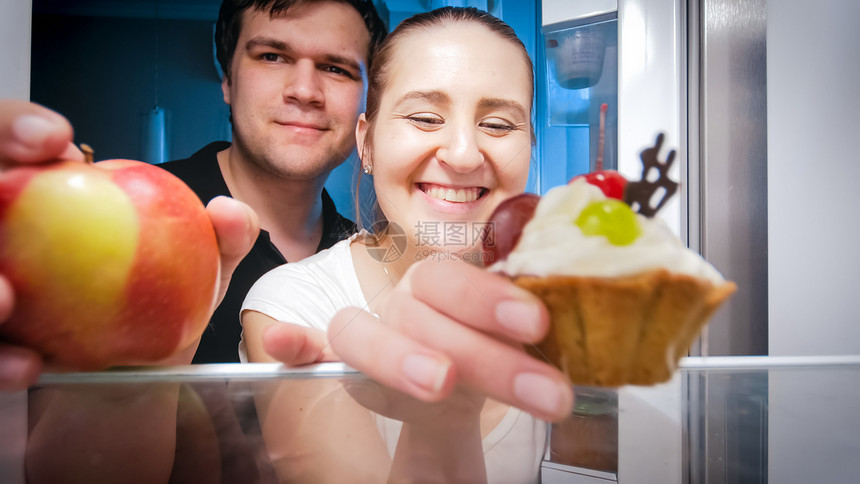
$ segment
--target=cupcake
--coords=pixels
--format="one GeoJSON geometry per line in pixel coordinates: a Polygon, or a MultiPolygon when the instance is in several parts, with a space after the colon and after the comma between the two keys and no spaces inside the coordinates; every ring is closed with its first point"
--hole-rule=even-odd
{"type": "Polygon", "coordinates": [[[619,175],[615,172],[576,177],[569,184],[549,190],[539,201],[534,195],[524,195],[500,205],[492,220],[503,220],[506,212],[520,213],[534,209],[534,213],[521,229],[521,233],[508,253],[495,252],[496,262],[488,269],[506,274],[519,286],[531,291],[544,302],[551,315],[551,327],[545,339],[527,350],[536,357],[556,365],[577,385],[615,387],[628,384],[651,385],[669,380],[680,361],[713,313],[736,289],[735,284],[726,280],[714,267],[686,247],[662,220],[653,216],[675,189],[664,176],[671,161],[661,164],[655,160],[662,137],[658,137],[657,147],[643,151],[644,173],[656,167],[662,175],[655,181],[623,182],[623,200],[606,195],[616,193],[619,175]],[[655,191],[664,195],[656,206],[649,203],[655,191]],[[636,191],[645,193],[637,198],[636,191]]]}

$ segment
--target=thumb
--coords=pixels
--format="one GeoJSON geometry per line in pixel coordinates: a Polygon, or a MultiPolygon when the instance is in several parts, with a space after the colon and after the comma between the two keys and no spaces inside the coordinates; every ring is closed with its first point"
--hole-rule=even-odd
{"type": "Polygon", "coordinates": [[[233,272],[241,261],[248,253],[256,240],[260,230],[258,216],[248,205],[228,197],[221,196],[211,200],[206,208],[215,231],[221,255],[221,278],[217,304],[223,299],[232,276],[233,272]]]}
{"type": "Polygon", "coordinates": [[[73,131],[68,121],[56,112],[34,103],[11,99],[0,99],[0,166],[22,163],[36,163],[60,159],[82,160],[84,155],[72,145],[73,131]]]}
{"type": "Polygon", "coordinates": [[[262,333],[263,347],[268,354],[272,357],[288,366],[297,366],[328,361],[340,361],[329,346],[326,334],[320,330],[287,323],[274,324],[264,329],[262,333]]]}

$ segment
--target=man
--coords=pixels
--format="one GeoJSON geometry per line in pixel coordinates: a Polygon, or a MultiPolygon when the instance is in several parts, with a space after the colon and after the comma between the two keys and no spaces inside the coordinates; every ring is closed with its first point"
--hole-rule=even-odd
{"type": "Polygon", "coordinates": [[[186,159],[160,165],[183,179],[205,203],[217,196],[230,196],[247,204],[259,215],[262,230],[250,252],[238,266],[222,303],[216,310],[194,356],[193,363],[238,362],[238,345],[240,340],[239,309],[249,288],[263,273],[286,262],[299,260],[329,247],[355,230],[354,224],[338,214],[323,186],[330,172],[348,158],[355,146],[354,127],[363,105],[364,81],[374,51],[385,37],[385,27],[370,1],[345,1],[224,0],[216,27],[216,53],[224,75],[222,86],[224,100],[231,108],[233,143],[215,142],[186,159]]]}
{"type": "MultiPolygon", "coordinates": [[[[355,230],[353,224],[338,214],[323,186],[330,172],[349,157],[355,146],[354,130],[359,113],[363,110],[364,83],[372,54],[387,33],[370,1],[352,0],[294,1],[274,0],[224,0],[216,28],[217,56],[225,75],[222,84],[224,100],[231,108],[233,143],[211,143],[187,159],[161,165],[184,180],[208,206],[222,252],[222,274],[233,274],[222,300],[198,346],[193,363],[238,361],[238,346],[240,339],[239,308],[250,286],[263,273],[290,260],[298,260],[330,246],[355,230]],[[247,256],[238,262],[251,245],[248,239],[258,225],[262,228],[247,256]],[[252,208],[243,206],[221,196],[228,196],[252,208]]],[[[96,421],[105,429],[119,429],[127,421],[162,422],[152,439],[167,441],[173,425],[162,416],[176,416],[177,388],[170,385],[162,394],[159,405],[148,405],[146,415],[115,410],[108,397],[103,409],[89,399],[87,413],[78,399],[88,396],[71,393],[53,401],[30,436],[31,448],[28,452],[28,472],[40,471],[48,482],[75,465],[56,458],[55,445],[64,445],[56,436],[66,429],[80,437],[83,455],[91,449],[94,454],[104,449],[102,436],[81,431],[96,421]]],[[[0,163],[8,164],[57,158],[79,158],[81,154],[68,147],[72,131],[64,119],[37,106],[2,101],[0,117],[0,163]]],[[[0,389],[17,389],[33,383],[41,369],[38,355],[29,350],[0,344],[0,389]]],[[[8,316],[15,298],[7,282],[0,276],[0,325],[8,316]]],[[[145,469],[167,470],[173,454],[167,451],[159,458],[153,457],[145,469]]],[[[215,423],[219,434],[235,430],[235,418],[228,414],[215,423]]],[[[113,470],[99,466],[90,469],[94,478],[106,479],[113,470]]],[[[224,401],[224,387],[203,400],[207,405],[224,401]]],[[[229,449],[225,461],[245,458],[243,448],[229,449]]],[[[179,472],[182,432],[178,432],[174,473],[179,472]]],[[[53,398],[49,391],[45,397],[31,394],[31,408],[53,398]]],[[[165,363],[188,363],[190,351],[165,363]]],[[[135,461],[117,456],[116,461],[131,465],[135,461]]],[[[122,449],[114,446],[114,453],[123,454],[122,449]]]]}
{"type": "MultiPolygon", "coordinates": [[[[386,28],[369,0],[223,0],[216,27],[216,53],[224,75],[222,89],[225,102],[231,107],[233,143],[213,142],[187,159],[160,164],[186,182],[205,204],[217,196],[229,196],[250,206],[259,218],[262,229],[249,253],[235,270],[222,302],[216,309],[194,355],[193,363],[239,362],[238,349],[241,333],[239,310],[246,293],[259,276],[278,265],[301,259],[329,247],[355,230],[354,224],[338,214],[323,186],[331,171],[347,159],[355,147],[354,130],[358,115],[363,109],[364,80],[373,54],[386,35],[386,28]]],[[[9,161],[29,161],[14,158],[16,152],[5,155],[9,161]]]]}

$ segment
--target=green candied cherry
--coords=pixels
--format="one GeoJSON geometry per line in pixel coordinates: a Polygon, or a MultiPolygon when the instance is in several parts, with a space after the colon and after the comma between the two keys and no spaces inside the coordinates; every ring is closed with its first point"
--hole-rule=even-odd
{"type": "Polygon", "coordinates": [[[615,199],[607,199],[593,202],[585,207],[575,222],[585,235],[590,236],[604,235],[613,245],[623,246],[632,243],[641,233],[641,229],[635,213],[626,203],[615,199]]]}

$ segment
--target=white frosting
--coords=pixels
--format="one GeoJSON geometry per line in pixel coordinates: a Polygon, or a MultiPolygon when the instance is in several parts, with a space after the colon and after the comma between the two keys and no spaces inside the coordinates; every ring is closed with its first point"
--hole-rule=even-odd
{"type": "Polygon", "coordinates": [[[662,268],[674,273],[680,273],[710,280],[714,285],[725,282],[720,273],[696,253],[686,248],[663,221],[658,218],[649,218],[636,214],[642,233],[632,244],[619,246],[613,245],[604,235],[585,236],[575,222],[581,212],[589,203],[607,198],[599,188],[579,179],[568,185],[553,188],[544,195],[537,206],[534,216],[524,227],[521,238],[506,260],[493,264],[489,270],[504,272],[509,275],[524,275],[547,276],[551,275],[609,277],[631,275],[662,268]]]}

